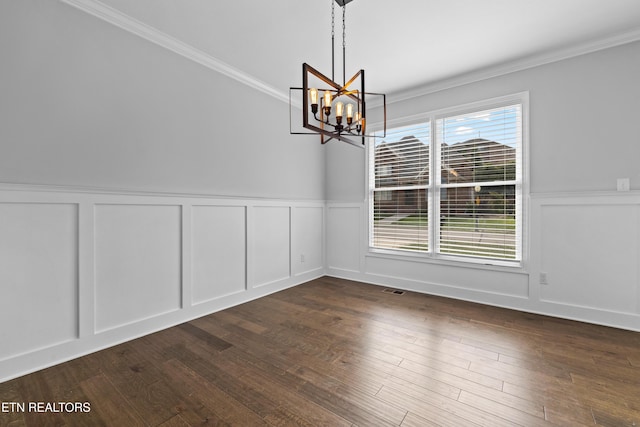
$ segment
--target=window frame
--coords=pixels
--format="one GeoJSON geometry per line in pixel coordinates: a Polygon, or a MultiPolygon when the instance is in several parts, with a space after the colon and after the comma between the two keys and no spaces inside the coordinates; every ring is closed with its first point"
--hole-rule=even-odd
{"type": "MultiPolygon", "coordinates": [[[[375,145],[371,137],[367,146],[365,161],[366,189],[365,207],[367,228],[366,237],[367,255],[388,257],[405,260],[432,262],[462,266],[480,266],[494,269],[506,268],[510,271],[514,269],[525,270],[529,259],[528,242],[529,192],[529,91],[482,100],[390,120],[387,123],[387,130],[429,122],[431,139],[429,143],[430,156],[431,178],[426,188],[428,200],[428,223],[435,225],[428,228],[428,240],[429,250],[425,252],[373,247],[375,167],[375,145]],[[515,181],[516,191],[520,196],[516,204],[516,242],[520,244],[515,248],[519,259],[513,260],[494,258],[488,258],[439,253],[440,220],[434,222],[435,211],[440,211],[440,198],[442,187],[440,181],[440,146],[437,134],[437,120],[503,107],[519,104],[521,109],[521,149],[516,154],[516,161],[520,167],[515,181]]],[[[369,124],[372,133],[382,129],[381,124],[369,124]]]]}

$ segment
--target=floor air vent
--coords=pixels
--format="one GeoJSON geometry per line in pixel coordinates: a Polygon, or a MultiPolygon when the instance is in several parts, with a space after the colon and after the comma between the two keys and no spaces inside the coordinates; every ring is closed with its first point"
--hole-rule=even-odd
{"type": "Polygon", "coordinates": [[[387,288],[383,290],[383,292],[397,295],[401,295],[405,294],[405,291],[399,290],[397,289],[387,288]]]}

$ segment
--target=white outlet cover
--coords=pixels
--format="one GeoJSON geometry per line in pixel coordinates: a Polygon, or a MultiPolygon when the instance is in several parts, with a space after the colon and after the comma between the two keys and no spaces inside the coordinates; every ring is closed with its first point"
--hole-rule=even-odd
{"type": "Polygon", "coordinates": [[[630,189],[630,179],[628,178],[618,178],[617,181],[617,191],[629,191],[630,189]]]}

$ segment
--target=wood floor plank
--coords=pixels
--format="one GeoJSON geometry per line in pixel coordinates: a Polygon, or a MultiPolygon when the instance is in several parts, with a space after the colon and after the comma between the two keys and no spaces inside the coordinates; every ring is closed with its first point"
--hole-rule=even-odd
{"type": "MultiPolygon", "coordinates": [[[[441,346],[447,353],[450,350],[455,350],[459,356],[463,359],[468,360],[472,362],[477,361],[494,360],[498,360],[500,353],[484,349],[460,342],[449,340],[451,339],[443,339],[441,346]]],[[[420,341],[416,344],[422,344],[420,341]]]]}
{"type": "Polygon", "coordinates": [[[411,412],[408,412],[401,425],[401,427],[441,427],[442,425],[432,420],[421,417],[411,412]]]}
{"type": "MultiPolygon", "coordinates": [[[[413,397],[388,387],[383,387],[378,394],[378,397],[384,400],[397,405],[401,405],[408,409],[408,414],[414,414],[429,421],[434,424],[444,426],[475,426],[484,425],[459,415],[456,411],[446,407],[440,406],[441,403],[426,401],[422,398],[413,397]]],[[[454,404],[454,400],[450,400],[454,404]]]]}
{"type": "Polygon", "coordinates": [[[469,366],[469,370],[504,382],[527,385],[531,383],[543,383],[569,382],[571,379],[567,372],[563,378],[559,378],[554,375],[549,375],[545,373],[529,369],[526,367],[510,365],[495,361],[485,361],[481,362],[474,362],[469,366]]]}
{"type": "Polygon", "coordinates": [[[0,413],[0,426],[22,426],[26,425],[24,417],[24,413],[16,404],[24,402],[23,396],[24,394],[18,391],[16,387],[19,387],[20,379],[15,379],[10,381],[0,384],[0,404],[4,403],[6,405],[0,413]]]}
{"type": "Polygon", "coordinates": [[[432,365],[424,363],[419,363],[405,359],[399,366],[414,372],[429,376],[433,378],[457,387],[464,389],[475,389],[475,385],[491,388],[498,390],[502,390],[503,385],[503,381],[483,374],[470,371],[466,369],[453,367],[441,364],[432,365]]]}
{"type": "Polygon", "coordinates": [[[223,351],[227,349],[233,345],[209,332],[190,323],[185,323],[178,326],[177,327],[183,331],[191,335],[195,338],[201,341],[209,348],[216,351],[223,351]]]}
{"type": "Polygon", "coordinates": [[[500,368],[517,373],[522,372],[535,374],[537,373],[545,375],[545,377],[552,377],[569,381],[571,381],[570,373],[567,369],[567,365],[552,362],[542,357],[538,358],[534,358],[530,357],[525,359],[500,354],[498,360],[499,364],[491,363],[500,368]]]}
{"type": "Polygon", "coordinates": [[[0,384],[0,402],[91,402],[89,414],[0,412],[1,426],[176,426],[405,426],[586,426],[640,426],[640,333],[636,333],[410,292],[399,295],[383,292],[384,287],[325,277],[53,367],[0,384]]]}
{"type": "Polygon", "coordinates": [[[406,411],[397,408],[391,409],[394,405],[382,400],[372,399],[367,396],[356,391],[347,391],[336,388],[332,390],[325,389],[326,385],[320,386],[307,382],[300,388],[300,393],[307,398],[317,404],[326,408],[340,416],[358,425],[393,426],[398,426],[406,414],[406,411]]]}
{"type": "Polygon", "coordinates": [[[235,372],[238,379],[244,384],[268,397],[281,409],[292,416],[292,420],[297,424],[306,424],[314,426],[324,425],[331,426],[346,426],[352,424],[311,401],[302,397],[298,391],[304,384],[305,380],[288,372],[281,372],[263,361],[245,353],[238,349],[234,349],[234,357],[216,359],[213,363],[219,368],[231,372],[235,372]]]}
{"type": "Polygon", "coordinates": [[[260,416],[223,391],[213,383],[209,381],[176,359],[171,359],[164,363],[164,373],[172,380],[172,384],[179,390],[189,394],[192,402],[198,406],[203,405],[196,413],[197,418],[189,417],[190,425],[210,424],[221,425],[225,423],[231,425],[253,425],[257,426],[268,424],[260,416]]]}
{"type": "Polygon", "coordinates": [[[611,408],[593,408],[592,411],[593,417],[597,425],[608,427],[635,427],[638,425],[636,421],[639,417],[637,412],[633,413],[615,411],[611,411],[611,408]]]}
{"type": "Polygon", "coordinates": [[[281,407],[286,408],[288,412],[298,414],[299,419],[304,420],[311,426],[344,427],[350,426],[351,422],[342,418],[330,411],[302,396],[297,390],[290,387],[282,387],[278,381],[274,381],[274,377],[263,372],[256,372],[243,376],[242,380],[250,386],[267,394],[281,407]]]}
{"type": "MultiPolygon", "coordinates": [[[[249,331],[259,334],[266,332],[268,328],[260,324],[248,320],[238,315],[233,313],[229,310],[216,313],[215,318],[208,316],[201,319],[196,319],[195,324],[199,326],[197,322],[201,320],[206,325],[200,326],[204,329],[213,325],[219,325],[220,320],[224,321],[225,323],[234,324],[249,331]],[[215,319],[219,321],[211,321],[215,319]]],[[[224,337],[224,334],[218,336],[224,337]]]]}
{"type": "Polygon", "coordinates": [[[624,412],[634,413],[640,422],[640,382],[630,383],[622,383],[616,380],[603,380],[602,376],[587,377],[582,375],[572,374],[573,382],[575,386],[586,396],[584,400],[593,406],[598,405],[608,406],[610,410],[617,409],[624,412]]]}
{"type": "Polygon", "coordinates": [[[416,369],[411,370],[404,367],[391,364],[375,359],[368,358],[366,355],[350,354],[342,357],[340,361],[343,368],[352,371],[361,372],[362,375],[375,376],[381,380],[380,387],[387,379],[392,378],[411,384],[415,384],[428,387],[433,387],[434,391],[444,394],[456,393],[460,390],[455,384],[465,383],[465,386],[473,387],[476,386],[484,391],[487,388],[478,384],[469,382],[459,378],[434,369],[423,369],[425,365],[416,365],[416,369]]]}
{"type": "MultiPolygon", "coordinates": [[[[158,426],[161,427],[188,427],[191,425],[185,421],[181,416],[182,415],[178,414],[158,426]]],[[[221,425],[218,423],[216,423],[216,425],[221,425]]]]}
{"type": "Polygon", "coordinates": [[[461,390],[455,387],[450,386],[444,383],[436,381],[419,381],[414,378],[410,381],[405,379],[401,379],[396,376],[390,376],[383,384],[383,385],[402,392],[409,395],[418,395],[425,392],[432,392],[453,400],[458,400],[461,390]]]}
{"type": "MultiPolygon", "coordinates": [[[[26,377],[18,383],[18,390],[22,396],[30,396],[30,399],[20,399],[19,402],[24,402],[28,404],[28,402],[55,402],[51,397],[53,394],[52,389],[45,379],[44,373],[41,371],[26,377]]],[[[24,413],[24,420],[26,425],[64,425],[65,421],[63,415],[58,412],[34,412],[27,409],[24,413]]]]}
{"type": "Polygon", "coordinates": [[[321,373],[310,367],[303,367],[296,370],[294,374],[304,381],[298,385],[298,392],[318,404],[330,403],[334,409],[336,413],[350,420],[358,420],[365,425],[376,425],[376,423],[393,424],[398,425],[406,414],[406,410],[379,400],[375,395],[379,387],[373,392],[356,384],[352,385],[343,378],[339,378],[321,373]]]}
{"type": "MultiPolygon", "coordinates": [[[[515,399],[516,404],[510,405],[526,412],[528,406],[518,405],[517,402],[528,402],[535,407],[539,405],[543,405],[545,419],[558,426],[582,426],[595,424],[591,412],[591,407],[585,405],[578,393],[574,393],[570,384],[565,384],[560,386],[541,383],[532,383],[523,387],[506,382],[504,383],[503,392],[505,396],[512,396],[507,398],[509,401],[515,399]]],[[[486,398],[490,396],[485,394],[486,398]]]]}
{"type": "Polygon", "coordinates": [[[545,420],[546,420],[556,426],[565,427],[580,427],[596,425],[596,422],[593,416],[591,408],[587,406],[573,404],[569,404],[565,402],[557,402],[545,407],[545,420]]]}
{"type": "Polygon", "coordinates": [[[507,401],[499,401],[470,393],[463,390],[459,396],[458,401],[483,411],[489,412],[507,420],[515,424],[530,427],[541,426],[545,425],[544,412],[543,407],[538,414],[532,415],[526,412],[522,411],[507,404],[507,401]]]}
{"type": "Polygon", "coordinates": [[[91,410],[96,412],[107,425],[136,426],[143,426],[147,425],[140,413],[124,398],[112,383],[103,375],[101,374],[81,382],[81,387],[93,403],[91,410]]]}

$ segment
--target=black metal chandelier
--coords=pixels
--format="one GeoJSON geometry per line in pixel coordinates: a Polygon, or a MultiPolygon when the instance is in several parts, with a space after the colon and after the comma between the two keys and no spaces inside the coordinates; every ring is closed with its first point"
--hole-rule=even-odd
{"type": "Polygon", "coordinates": [[[363,148],[366,137],[384,137],[386,133],[386,95],[365,91],[365,74],[363,69],[359,70],[350,80],[346,81],[346,24],[346,5],[354,0],[331,0],[331,14],[332,18],[331,29],[331,42],[332,74],[330,79],[306,63],[302,64],[302,87],[290,87],[290,117],[293,103],[293,93],[301,92],[302,98],[302,126],[311,131],[297,132],[292,130],[290,125],[290,134],[309,134],[320,135],[322,145],[333,139],[349,143],[363,148]],[[335,2],[342,8],[342,52],[343,80],[341,85],[335,82],[335,2]],[[378,98],[382,109],[382,133],[367,134],[367,112],[365,99],[378,98]]]}

